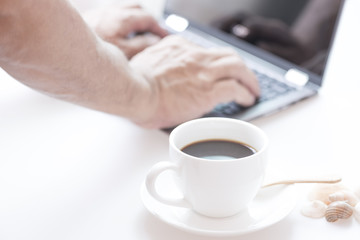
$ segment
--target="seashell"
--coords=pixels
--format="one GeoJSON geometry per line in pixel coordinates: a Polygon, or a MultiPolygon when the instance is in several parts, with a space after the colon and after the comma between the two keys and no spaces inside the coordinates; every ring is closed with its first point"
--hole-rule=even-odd
{"type": "Polygon", "coordinates": [[[360,203],[357,203],[355,207],[354,208],[354,217],[360,224],[360,203]]]}
{"type": "Polygon", "coordinates": [[[301,212],[304,216],[314,218],[320,218],[324,217],[327,207],[327,205],[323,202],[319,200],[315,200],[306,204],[302,207],[301,212]]]}
{"type": "Polygon", "coordinates": [[[359,201],[359,198],[352,192],[348,190],[344,190],[340,191],[333,193],[329,195],[329,200],[330,202],[343,201],[347,202],[349,204],[354,207],[359,201]]]}
{"type": "Polygon", "coordinates": [[[328,205],[331,203],[329,199],[329,195],[340,191],[347,190],[349,189],[342,184],[316,184],[313,189],[309,192],[308,198],[310,201],[319,200],[323,202],[328,205]]]}
{"type": "Polygon", "coordinates": [[[334,222],[340,219],[346,219],[350,217],[353,213],[353,207],[348,204],[348,203],[342,201],[338,201],[330,204],[326,210],[325,215],[326,220],[329,222],[334,222]]]}

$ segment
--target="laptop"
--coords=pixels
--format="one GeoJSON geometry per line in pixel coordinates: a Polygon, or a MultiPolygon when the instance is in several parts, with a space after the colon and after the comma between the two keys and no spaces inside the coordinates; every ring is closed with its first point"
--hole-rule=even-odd
{"type": "Polygon", "coordinates": [[[172,33],[179,34],[192,41],[205,47],[231,47],[239,53],[248,67],[254,71],[259,81],[261,89],[261,96],[253,107],[244,107],[232,102],[218,105],[209,113],[204,116],[212,116],[236,118],[248,121],[262,116],[271,114],[299,101],[317,94],[322,84],[326,65],[333,41],[344,0],[300,0],[296,1],[278,0],[166,0],[164,12],[164,25],[172,33]]]}

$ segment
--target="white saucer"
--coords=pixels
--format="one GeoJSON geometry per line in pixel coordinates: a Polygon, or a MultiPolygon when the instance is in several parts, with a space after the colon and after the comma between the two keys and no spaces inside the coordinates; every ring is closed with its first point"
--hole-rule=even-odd
{"type": "MultiPolygon", "coordinates": [[[[260,190],[255,199],[250,205],[248,211],[243,212],[231,217],[223,218],[210,218],[199,214],[189,209],[170,206],[159,202],[150,196],[143,183],[141,190],[141,196],[143,203],[150,213],[162,221],[179,229],[189,232],[201,235],[214,236],[229,236],[240,235],[260,230],[270,226],[278,222],[287,216],[296,205],[297,198],[293,185],[282,185],[265,188],[260,190]]],[[[167,181],[162,180],[162,187],[165,192],[174,194],[173,185],[169,184],[167,192],[166,189],[167,181]]]]}

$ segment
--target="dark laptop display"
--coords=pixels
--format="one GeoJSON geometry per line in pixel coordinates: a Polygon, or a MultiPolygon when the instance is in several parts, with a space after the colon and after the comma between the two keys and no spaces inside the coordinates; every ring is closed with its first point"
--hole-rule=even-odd
{"type": "Polygon", "coordinates": [[[322,83],[324,71],[339,17],[343,4],[342,0],[301,0],[295,1],[279,0],[167,0],[165,11],[166,25],[171,29],[187,38],[204,46],[230,46],[236,49],[248,65],[256,73],[261,85],[262,95],[255,107],[244,108],[234,103],[225,104],[217,107],[210,115],[226,116],[248,120],[273,112],[300,100],[316,94],[322,83]]]}

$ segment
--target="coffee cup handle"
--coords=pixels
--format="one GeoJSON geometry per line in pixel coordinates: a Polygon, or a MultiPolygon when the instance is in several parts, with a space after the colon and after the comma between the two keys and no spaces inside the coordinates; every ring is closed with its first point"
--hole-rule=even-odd
{"type": "Polygon", "coordinates": [[[190,204],[184,197],[177,199],[166,198],[166,197],[160,195],[157,191],[155,186],[156,180],[161,173],[165,171],[171,170],[172,171],[177,172],[179,169],[177,165],[171,162],[166,161],[162,161],[154,165],[150,170],[146,177],[145,183],[148,193],[155,199],[163,204],[186,208],[192,208],[190,204]]]}

